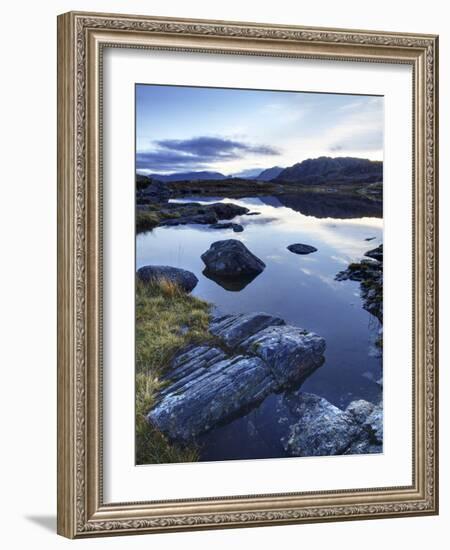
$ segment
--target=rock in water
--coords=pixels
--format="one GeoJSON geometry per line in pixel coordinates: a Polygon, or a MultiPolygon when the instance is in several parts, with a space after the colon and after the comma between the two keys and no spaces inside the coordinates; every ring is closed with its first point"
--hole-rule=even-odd
{"type": "Polygon", "coordinates": [[[287,247],[288,250],[294,253],[303,255],[312,253],[317,251],[317,248],[313,247],[314,246],[298,243],[294,243],[296,244],[292,244],[287,247]]]}
{"type": "Polygon", "coordinates": [[[226,346],[231,348],[236,347],[260,331],[265,329],[270,326],[276,326],[285,325],[284,320],[266,313],[254,313],[230,314],[212,318],[210,326],[210,332],[215,336],[219,338],[224,342],[226,346]]]}
{"type": "Polygon", "coordinates": [[[362,400],[353,401],[346,407],[346,412],[347,412],[353,415],[355,419],[359,424],[363,424],[371,413],[372,413],[376,406],[368,401],[360,399],[362,400]]]}
{"type": "Polygon", "coordinates": [[[383,412],[381,406],[376,406],[372,412],[366,419],[364,423],[364,426],[368,431],[374,443],[382,444],[383,440],[383,412]]]}
{"type": "Polygon", "coordinates": [[[287,425],[287,431],[281,442],[286,451],[293,456],[312,456],[335,455],[343,454],[353,442],[359,439],[363,431],[351,414],[343,411],[317,395],[297,391],[282,396],[279,401],[277,410],[282,422],[287,425]]]}
{"type": "Polygon", "coordinates": [[[383,260],[383,245],[381,244],[376,248],[371,250],[365,253],[365,256],[376,260],[380,262],[384,261],[383,260]]]}
{"type": "Polygon", "coordinates": [[[270,368],[280,388],[287,388],[292,385],[297,385],[302,382],[319,367],[324,363],[323,355],[325,348],[325,340],[312,333],[294,326],[270,326],[258,332],[239,344],[241,348],[260,357],[270,368]]]}
{"type": "Polygon", "coordinates": [[[155,266],[149,265],[140,268],[137,272],[137,275],[140,280],[146,283],[156,283],[165,280],[167,280],[178,285],[182,289],[186,292],[190,292],[194,289],[198,282],[197,277],[192,272],[182,269],[169,266],[155,266]]]}
{"type": "Polygon", "coordinates": [[[263,313],[228,315],[214,319],[211,323],[210,331],[220,342],[220,348],[206,345],[194,345],[184,349],[176,356],[165,378],[168,384],[160,393],[157,404],[147,415],[147,419],[172,440],[183,442],[195,441],[197,436],[220,424],[240,415],[259,404],[267,396],[293,384],[299,384],[324,362],[323,353],[325,349],[325,342],[323,338],[298,328],[286,325],[282,319],[263,313]]]}
{"type": "Polygon", "coordinates": [[[274,390],[274,381],[269,370],[259,358],[242,356],[220,359],[220,351],[214,348],[207,348],[208,353],[217,354],[218,361],[206,367],[198,365],[198,356],[205,352],[205,348],[196,347],[184,353],[175,361],[173,374],[177,375],[177,368],[185,369],[185,373],[173,387],[169,386],[162,399],[148,415],[148,420],[172,440],[183,442],[193,441],[197,435],[232,417],[247,407],[258,403],[274,390]]]}
{"type": "Polygon", "coordinates": [[[206,266],[208,273],[226,278],[238,278],[242,276],[259,274],[264,270],[265,266],[264,262],[250,252],[242,242],[234,239],[220,241],[214,242],[209,249],[201,257],[206,266]]]}

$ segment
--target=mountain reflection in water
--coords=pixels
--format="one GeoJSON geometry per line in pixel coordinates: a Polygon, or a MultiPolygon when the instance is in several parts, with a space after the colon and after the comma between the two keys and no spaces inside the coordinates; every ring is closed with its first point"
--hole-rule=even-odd
{"type": "MultiPolygon", "coordinates": [[[[233,233],[232,229],[209,229],[205,226],[193,225],[157,228],[136,238],[136,268],[149,264],[179,267],[192,271],[200,281],[192,293],[212,303],[220,314],[262,311],[282,318],[288,323],[313,331],[325,338],[327,345],[324,364],[303,384],[302,389],[320,396],[342,408],[356,398],[376,402],[381,396],[381,389],[377,381],[382,373],[382,359],[373,349],[380,325],[376,318],[363,309],[358,281],[335,281],[335,276],[351,262],[361,260],[366,252],[382,243],[383,227],[381,202],[360,197],[342,200],[333,194],[306,195],[229,199],[217,197],[190,197],[176,202],[232,202],[261,213],[257,216],[238,216],[232,220],[244,226],[243,233],[233,233]],[[231,238],[241,240],[249,250],[266,264],[266,269],[254,279],[230,283],[218,280],[207,273],[200,257],[215,241],[231,238]],[[318,248],[314,254],[301,256],[288,252],[287,245],[300,242],[318,248]]],[[[202,460],[265,456],[285,456],[278,438],[274,410],[275,396],[270,396],[255,409],[246,415],[202,436],[202,460]]]]}

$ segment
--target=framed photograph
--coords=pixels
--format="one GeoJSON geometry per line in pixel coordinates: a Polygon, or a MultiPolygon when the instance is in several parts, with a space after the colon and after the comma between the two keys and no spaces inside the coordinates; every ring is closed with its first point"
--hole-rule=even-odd
{"type": "Polygon", "coordinates": [[[58,17],[58,533],[71,538],[111,535],[436,514],[438,510],[437,385],[437,153],[438,79],[437,36],[427,35],[71,12],[58,17]]]}

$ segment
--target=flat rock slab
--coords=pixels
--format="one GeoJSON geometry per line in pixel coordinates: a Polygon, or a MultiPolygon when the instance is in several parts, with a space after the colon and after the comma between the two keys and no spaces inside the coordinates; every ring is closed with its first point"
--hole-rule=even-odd
{"type": "MultiPolygon", "coordinates": [[[[148,420],[171,439],[180,442],[195,441],[195,437],[236,414],[243,409],[260,401],[274,390],[274,381],[264,363],[257,357],[236,356],[219,360],[208,366],[196,366],[190,374],[179,379],[173,388],[169,386],[158,405],[148,413],[148,420]]],[[[193,348],[188,354],[184,351],[185,360],[191,365],[196,362],[196,354],[204,353],[204,349],[193,348]]],[[[208,352],[220,356],[220,351],[211,347],[208,352]]],[[[185,366],[183,362],[178,361],[179,369],[185,366]]]]}
{"type": "Polygon", "coordinates": [[[318,249],[313,246],[299,243],[295,243],[288,246],[287,247],[288,250],[296,254],[304,255],[312,253],[318,251],[316,250],[318,249]]]}
{"type": "Polygon", "coordinates": [[[190,346],[182,350],[174,359],[164,379],[168,385],[160,392],[158,404],[146,415],[148,420],[172,440],[184,443],[195,441],[196,437],[214,427],[241,415],[257,405],[270,394],[280,391],[291,384],[300,383],[323,363],[324,339],[312,333],[285,324],[282,319],[263,313],[228,315],[213,319],[210,331],[216,338],[221,347],[213,345],[190,346]]]}
{"type": "Polygon", "coordinates": [[[213,242],[210,247],[201,257],[206,266],[208,273],[226,278],[237,278],[249,275],[255,275],[261,273],[266,267],[263,261],[253,254],[241,241],[234,239],[213,242]]]}
{"type": "Polygon", "coordinates": [[[148,265],[140,268],[137,272],[137,275],[140,280],[145,283],[158,283],[165,280],[177,284],[180,288],[186,292],[190,292],[194,289],[198,282],[197,277],[192,272],[182,269],[169,266],[148,265]]]}
{"type": "Polygon", "coordinates": [[[237,347],[243,342],[256,334],[260,331],[270,326],[276,326],[285,325],[284,319],[260,312],[254,313],[230,314],[212,318],[210,326],[210,332],[214,335],[218,337],[230,348],[237,347]]]}

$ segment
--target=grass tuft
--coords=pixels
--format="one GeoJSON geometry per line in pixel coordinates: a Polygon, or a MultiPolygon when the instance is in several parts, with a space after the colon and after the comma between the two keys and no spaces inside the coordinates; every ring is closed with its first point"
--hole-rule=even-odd
{"type": "Polygon", "coordinates": [[[157,430],[147,422],[146,415],[156,402],[158,392],[163,386],[161,376],[166,372],[172,358],[179,349],[191,343],[199,343],[212,340],[212,336],[208,333],[210,306],[207,302],[185,293],[178,285],[167,279],[163,279],[157,282],[146,283],[136,280],[136,464],[180,462],[191,462],[198,459],[198,450],[194,447],[182,447],[171,443],[157,430]]]}

